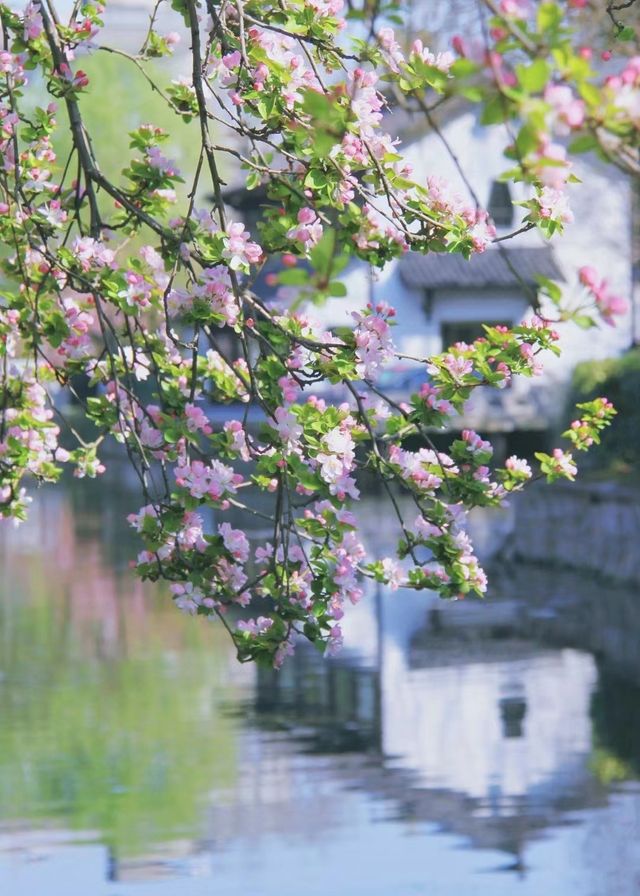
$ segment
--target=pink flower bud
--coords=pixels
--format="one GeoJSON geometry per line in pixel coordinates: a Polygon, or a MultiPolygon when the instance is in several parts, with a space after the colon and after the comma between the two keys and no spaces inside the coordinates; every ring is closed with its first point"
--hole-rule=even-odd
{"type": "Polygon", "coordinates": [[[315,222],[316,214],[314,210],[308,207],[304,207],[298,212],[297,219],[300,224],[309,224],[315,222]]]}
{"type": "Polygon", "coordinates": [[[581,284],[590,289],[595,289],[599,282],[600,278],[596,270],[590,266],[584,266],[579,269],[578,273],[579,279],[581,284]]]}

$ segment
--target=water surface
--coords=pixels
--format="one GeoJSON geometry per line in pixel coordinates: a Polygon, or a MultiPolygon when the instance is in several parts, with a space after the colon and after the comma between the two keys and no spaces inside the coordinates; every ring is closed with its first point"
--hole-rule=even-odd
{"type": "MultiPolygon", "coordinates": [[[[221,627],[177,614],[162,586],[139,584],[127,566],[137,548],[122,518],[136,505],[123,480],[120,486],[75,484],[37,495],[28,524],[0,536],[0,892],[5,896],[162,896],[312,896],[333,892],[341,896],[511,894],[557,896],[626,896],[640,892],[640,690],[582,649],[528,638],[510,624],[510,602],[449,607],[439,615],[432,597],[407,593],[371,592],[346,621],[346,650],[331,663],[302,648],[280,673],[238,665],[221,627]]],[[[389,535],[371,507],[376,526],[367,536],[382,541],[389,535]]]]}

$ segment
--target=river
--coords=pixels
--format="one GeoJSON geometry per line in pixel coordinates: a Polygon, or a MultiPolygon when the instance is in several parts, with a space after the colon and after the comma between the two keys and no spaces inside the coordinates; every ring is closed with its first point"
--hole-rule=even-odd
{"type": "MultiPolygon", "coordinates": [[[[8,896],[317,896],[455,896],[629,896],[640,892],[640,686],[601,656],[544,629],[515,623],[523,586],[549,570],[519,569],[513,580],[502,574],[499,599],[441,606],[430,596],[373,589],[346,619],[344,653],[330,662],[301,647],[279,674],[239,665],[220,626],[181,615],[172,607],[166,587],[138,583],[128,566],[138,547],[123,518],[136,502],[118,477],[114,483],[72,483],[37,493],[27,524],[0,532],[0,890],[8,896]]],[[[371,496],[369,543],[389,537],[371,496]]],[[[485,548],[507,523],[495,516],[476,533],[485,548]]],[[[594,583],[567,572],[574,595],[594,583]]],[[[552,611],[537,604],[531,618],[549,620],[552,611]]]]}

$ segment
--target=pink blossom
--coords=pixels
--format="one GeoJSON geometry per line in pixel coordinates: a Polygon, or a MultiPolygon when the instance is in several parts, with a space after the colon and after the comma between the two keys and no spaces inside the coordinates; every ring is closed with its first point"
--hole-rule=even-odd
{"type": "Polygon", "coordinates": [[[456,411],[450,401],[439,397],[441,393],[437,387],[429,383],[425,383],[421,386],[419,394],[420,398],[424,400],[428,407],[441,414],[450,415],[456,411]]]}
{"type": "Polygon", "coordinates": [[[462,431],[462,439],[467,445],[467,449],[471,454],[484,453],[493,454],[493,448],[490,442],[484,440],[475,432],[472,430],[466,429],[462,431]]]}
{"type": "Polygon", "coordinates": [[[152,449],[160,449],[164,444],[164,436],[161,430],[155,425],[155,421],[151,420],[147,416],[143,416],[139,423],[138,431],[141,444],[152,449]]]}
{"type": "Polygon", "coordinates": [[[470,235],[472,239],[473,247],[476,252],[483,252],[496,236],[496,228],[489,216],[488,212],[482,209],[475,209],[473,216],[469,222],[470,226],[470,235]]]}
{"type": "Polygon", "coordinates": [[[519,19],[525,19],[531,11],[531,0],[500,0],[500,11],[505,17],[519,19]]]}
{"type": "Polygon", "coordinates": [[[321,238],[323,233],[323,228],[317,213],[312,209],[307,207],[302,209],[298,212],[297,219],[298,224],[287,231],[287,238],[301,242],[305,246],[311,247],[317,244],[321,238]]]}
{"type": "Polygon", "coordinates": [[[391,462],[399,467],[402,475],[406,481],[410,482],[422,491],[430,492],[438,488],[442,483],[442,476],[434,472],[432,468],[442,471],[442,466],[454,468],[451,459],[441,453],[437,454],[433,450],[424,448],[416,452],[405,451],[396,445],[392,445],[389,450],[389,458],[391,462]]]}
{"type": "Polygon", "coordinates": [[[234,472],[232,468],[213,458],[208,466],[201,461],[184,462],[179,464],[174,471],[177,484],[187,489],[192,496],[200,499],[207,497],[217,501],[227,494],[235,494],[242,477],[234,472]]]}
{"type": "Polygon", "coordinates": [[[176,534],[176,540],[179,546],[183,550],[190,550],[195,549],[201,553],[205,551],[208,545],[204,537],[203,520],[201,516],[194,511],[186,511],[183,517],[181,527],[176,534]]]}
{"type": "Polygon", "coordinates": [[[292,412],[281,406],[275,410],[276,429],[287,452],[292,452],[298,450],[303,429],[292,412]]]}
{"type": "Polygon", "coordinates": [[[249,440],[241,422],[237,420],[233,420],[225,422],[224,427],[224,431],[231,436],[232,441],[231,448],[239,454],[242,460],[249,461],[251,457],[249,440]]]}
{"type": "Polygon", "coordinates": [[[60,227],[68,220],[68,213],[62,208],[61,203],[57,200],[51,200],[48,206],[41,207],[40,211],[48,222],[50,224],[55,227],[60,227]]]}
{"type": "Polygon", "coordinates": [[[191,403],[185,404],[185,414],[187,429],[191,432],[196,432],[200,431],[207,435],[211,434],[212,428],[206,415],[202,409],[191,403]]]}
{"type": "Polygon", "coordinates": [[[203,593],[201,589],[195,586],[190,582],[185,582],[184,584],[174,583],[170,585],[170,589],[174,597],[174,601],[177,607],[183,612],[190,615],[196,615],[199,606],[203,603],[203,593]]]}
{"type": "Polygon", "coordinates": [[[414,522],[413,527],[414,531],[423,539],[436,538],[441,537],[443,533],[442,529],[425,519],[423,515],[419,515],[414,522]]]}
{"type": "Polygon", "coordinates": [[[355,460],[355,445],[349,431],[344,428],[335,428],[327,433],[322,440],[322,449],[315,458],[320,466],[320,477],[329,485],[331,494],[346,493],[353,494],[355,483],[349,476],[355,460]]]}
{"type": "Polygon", "coordinates": [[[128,514],[127,520],[131,526],[135,528],[138,533],[142,531],[144,524],[147,519],[157,519],[158,515],[156,508],[153,505],[149,504],[144,506],[136,513],[128,514]]]}
{"type": "Polygon", "coordinates": [[[553,461],[553,467],[554,471],[569,478],[573,478],[577,472],[577,468],[570,453],[564,452],[559,448],[555,448],[552,453],[553,461]]]}
{"type": "Polygon", "coordinates": [[[274,656],[273,665],[275,669],[280,669],[286,657],[293,655],[295,648],[292,639],[287,639],[280,644],[274,656]]]}
{"type": "Polygon", "coordinates": [[[343,634],[340,625],[337,623],[330,628],[328,638],[325,654],[327,656],[332,656],[337,654],[341,649],[343,645],[343,634]]]}
{"type": "Polygon", "coordinates": [[[151,304],[151,296],[152,286],[148,283],[143,275],[133,270],[125,271],[124,278],[127,284],[127,289],[119,291],[118,295],[126,300],[129,305],[136,306],[140,308],[148,308],[151,304]]]}
{"type": "Polygon", "coordinates": [[[289,403],[295,401],[301,391],[301,386],[297,380],[290,376],[283,376],[278,380],[278,384],[282,390],[284,400],[289,403]]]}
{"type": "Polygon", "coordinates": [[[503,389],[507,387],[511,381],[512,377],[512,373],[508,365],[504,362],[499,362],[496,367],[496,372],[501,373],[503,378],[497,384],[497,388],[503,389]]]}
{"type": "Polygon", "coordinates": [[[513,455],[505,460],[505,468],[511,472],[528,479],[533,475],[530,467],[526,460],[519,458],[513,455]]]}
{"type": "Polygon", "coordinates": [[[80,264],[83,271],[87,271],[93,266],[100,268],[112,264],[115,256],[113,251],[104,246],[102,243],[90,237],[76,237],[72,244],[72,252],[80,264]]]}
{"type": "Polygon", "coordinates": [[[386,557],[381,562],[386,582],[392,591],[396,590],[405,583],[405,578],[402,569],[396,560],[386,557]]]}
{"type": "Polygon", "coordinates": [[[241,64],[242,58],[241,54],[239,50],[236,50],[226,54],[222,57],[222,61],[223,65],[227,70],[231,71],[237,68],[241,64]]]}
{"type": "Polygon", "coordinates": [[[546,186],[544,186],[537,197],[540,218],[554,220],[564,223],[573,223],[574,217],[569,205],[569,199],[565,191],[546,186]]]}
{"type": "Polygon", "coordinates": [[[62,299],[65,321],[69,329],[68,334],[60,344],[57,350],[58,355],[76,360],[87,357],[92,353],[93,347],[89,332],[91,327],[94,323],[94,318],[92,314],[81,309],[79,305],[70,298],[62,299]]]}
{"type": "Polygon", "coordinates": [[[367,72],[359,67],[349,73],[349,79],[351,83],[351,105],[356,121],[356,126],[359,133],[366,138],[373,135],[373,131],[379,124],[382,118],[383,99],[381,95],[375,88],[377,77],[372,71],[367,72]]]}
{"type": "Polygon", "coordinates": [[[13,54],[3,49],[0,53],[0,72],[12,76],[16,84],[24,83],[25,79],[24,70],[24,56],[17,54],[13,54]]]}
{"type": "Polygon", "coordinates": [[[255,551],[255,558],[257,563],[261,563],[265,561],[270,559],[273,555],[274,551],[272,543],[267,542],[264,546],[258,546],[255,551]]]}
{"type": "Polygon", "coordinates": [[[151,197],[160,199],[166,202],[173,203],[177,202],[177,195],[175,190],[170,188],[156,188],[149,194],[151,197]]]}
{"type": "Polygon", "coordinates": [[[36,40],[43,32],[43,21],[40,12],[39,3],[31,2],[26,7],[24,11],[24,40],[29,41],[36,40]]]}
{"type": "Polygon", "coordinates": [[[236,561],[245,562],[249,559],[249,543],[245,533],[240,530],[233,529],[228,522],[219,524],[218,529],[219,533],[222,537],[225,547],[233,556],[236,561]]]}
{"type": "MultiPolygon", "coordinates": [[[[250,602],[250,595],[242,591],[247,581],[247,577],[242,566],[235,562],[231,562],[224,557],[221,557],[216,564],[216,571],[220,580],[226,588],[234,593],[234,601],[245,607],[250,602]]],[[[216,584],[214,580],[211,587],[215,588],[216,584]]]]}
{"type": "Polygon", "coordinates": [[[520,345],[519,350],[521,356],[527,364],[533,375],[541,375],[543,368],[542,362],[537,358],[534,346],[525,342],[520,345]]]}
{"type": "Polygon", "coordinates": [[[549,84],[546,88],[544,94],[544,99],[551,106],[553,122],[556,132],[562,136],[566,136],[574,129],[580,128],[583,124],[585,119],[585,105],[584,101],[575,97],[571,88],[566,85],[549,84]]]}
{"type": "MultiPolygon", "coordinates": [[[[193,290],[194,296],[206,301],[210,304],[212,312],[221,316],[222,320],[217,325],[221,327],[227,324],[231,326],[235,325],[239,314],[239,307],[234,293],[228,268],[224,265],[218,265],[206,268],[201,272],[198,283],[193,290]]],[[[188,310],[191,306],[191,301],[188,294],[175,291],[175,300],[170,294],[169,301],[182,310],[188,310]]]]}
{"type": "Polygon", "coordinates": [[[400,45],[396,39],[393,29],[389,27],[384,27],[378,30],[378,40],[385,53],[390,69],[397,73],[401,65],[405,63],[405,59],[400,45]]]}
{"type": "Polygon", "coordinates": [[[171,52],[181,40],[180,34],[174,31],[167,33],[164,39],[167,46],[171,52]]]}
{"type": "Polygon", "coordinates": [[[604,321],[611,326],[615,325],[614,317],[626,314],[629,309],[628,302],[623,298],[612,293],[606,279],[601,279],[598,273],[592,266],[582,266],[578,273],[581,284],[586,287],[591,294],[604,321]]]}
{"type": "Polygon", "coordinates": [[[442,363],[444,368],[450,373],[454,380],[459,381],[464,377],[473,373],[473,365],[471,360],[450,353],[445,356],[442,363]]]}
{"type": "Polygon", "coordinates": [[[436,68],[445,73],[448,73],[451,66],[455,62],[455,57],[451,52],[447,51],[435,54],[425,47],[419,38],[413,42],[411,50],[413,55],[417,57],[424,63],[436,68]]]}
{"type": "Polygon", "coordinates": [[[593,291],[597,288],[600,281],[599,273],[592,266],[584,266],[579,269],[578,274],[581,284],[593,291]]]}
{"type": "Polygon", "coordinates": [[[62,62],[59,67],[59,75],[71,85],[74,90],[80,90],[89,85],[89,78],[83,70],[79,69],[74,74],[66,62],[62,62]]]}
{"type": "Polygon", "coordinates": [[[527,164],[536,174],[542,185],[558,190],[564,190],[571,173],[572,163],[567,160],[567,153],[565,147],[557,143],[553,143],[548,136],[543,136],[537,151],[527,158],[527,164]]]}
{"type": "Polygon", "coordinates": [[[308,5],[319,15],[324,16],[337,17],[344,7],[344,0],[307,0],[308,5]]]}
{"type": "Polygon", "coordinates": [[[246,633],[253,636],[257,636],[266,633],[273,625],[273,619],[264,616],[260,616],[256,619],[241,620],[236,624],[236,629],[242,633],[246,633]]]}
{"type": "Polygon", "coordinates": [[[243,223],[229,223],[224,238],[225,247],[224,256],[229,261],[229,267],[233,270],[246,269],[249,265],[258,263],[262,256],[262,248],[256,243],[251,241],[249,232],[245,231],[243,223]]]}
{"type": "Polygon", "coordinates": [[[168,176],[176,176],[180,173],[175,164],[163,155],[158,146],[151,146],[147,151],[147,160],[150,166],[168,176]]]}
{"type": "Polygon", "coordinates": [[[352,312],[352,316],[356,323],[354,331],[357,364],[356,369],[359,376],[368,379],[374,379],[381,367],[393,357],[394,351],[394,345],[391,336],[391,330],[388,320],[395,316],[395,310],[384,304],[378,304],[375,309],[370,306],[363,312],[352,312]]]}

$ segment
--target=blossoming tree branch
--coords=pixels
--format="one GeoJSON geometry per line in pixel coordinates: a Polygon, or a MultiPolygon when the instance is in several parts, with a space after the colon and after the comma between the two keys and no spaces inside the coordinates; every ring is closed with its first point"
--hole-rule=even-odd
{"type": "Polygon", "coordinates": [[[33,0],[21,12],[0,4],[3,46],[0,55],[0,232],[4,246],[0,290],[0,515],[23,520],[33,482],[56,482],[66,464],[80,477],[103,474],[102,441],[112,437],[123,445],[139,480],[140,506],[128,518],[144,543],[136,565],[141,577],[167,580],[180,610],[221,618],[241,658],[280,664],[301,636],[328,652],[339,647],[344,604],[360,600],[365,579],[438,592],[444,599],[485,592],[486,582],[463,524],[472,507],[497,505],[533,478],[575,477],[573,453],[591,445],[615,412],[604,398],[583,405],[565,434],[566,446],[538,456],[538,470],[516,456],[494,465],[491,445],[469,429],[452,438],[447,451],[435,450],[433,432],[452,431],[475,388],[504,388],[512,378],[537,376],[548,353],[559,353],[558,325],[578,317],[583,324],[611,323],[626,304],[607,287],[606,274],[586,266],[578,272],[585,291],[580,307],[568,307],[557,284],[542,280],[537,315],[515,327],[487,326],[483,337],[422,360],[426,384],[400,404],[377,385],[380,370],[398,356],[393,339],[394,297],[353,314],[353,329],[323,330],[303,309],[346,290],[339,276],[352,258],[377,269],[406,252],[480,254],[497,236],[492,220],[472,198],[462,199],[427,171],[412,171],[389,133],[398,110],[426,115],[457,96],[480,106],[484,127],[499,126],[505,136],[505,179],[527,185],[518,231],[538,228],[550,239],[571,219],[572,153],[591,152],[637,176],[640,117],[640,59],[629,56],[626,32],[616,73],[603,74],[591,48],[579,46],[579,18],[584,1],[481,0],[483,39],[455,39],[450,51],[433,53],[419,41],[404,47],[392,29],[402,10],[393,4],[327,0],[172,0],[184,23],[183,35],[158,33],[155,11],[139,54],[118,56],[190,126],[200,152],[187,184],[162,147],[168,135],[150,122],[123,137],[123,172],[115,179],[103,174],[100,151],[83,119],[93,88],[81,66],[83,52],[108,53],[101,40],[102,6],[77,0],[68,20],[50,2],[33,0]],[[375,474],[400,531],[396,557],[368,557],[358,535],[359,480],[365,471],[375,474]],[[221,171],[232,164],[245,173],[247,189],[266,195],[256,238],[227,212],[221,171]],[[298,299],[290,306],[265,303],[254,288],[256,277],[271,258],[280,284],[297,287],[298,299]],[[54,394],[73,393],[99,435],[89,443],[76,432],[54,394]],[[180,38],[190,46],[191,76],[175,81],[161,68],[180,38]],[[271,535],[258,543],[224,517],[242,510],[258,515],[271,535]],[[318,384],[343,384],[351,398],[338,406],[326,404],[318,384]],[[54,148],[59,130],[72,136],[68,156],[56,158],[54,148]],[[212,407],[244,408],[216,425],[212,407]],[[271,512],[256,509],[256,490],[269,493],[271,512]],[[97,391],[91,398],[77,388],[84,377],[97,391]],[[259,409],[260,425],[248,426],[248,408],[259,409]]]}

